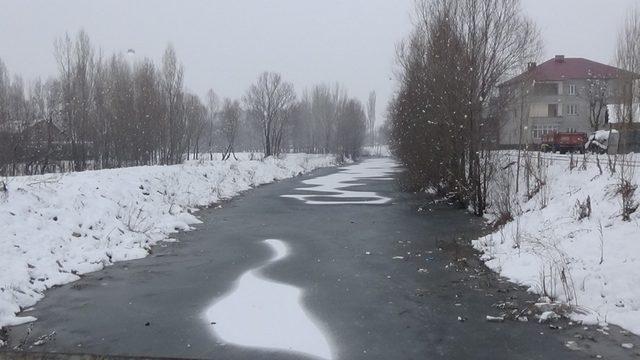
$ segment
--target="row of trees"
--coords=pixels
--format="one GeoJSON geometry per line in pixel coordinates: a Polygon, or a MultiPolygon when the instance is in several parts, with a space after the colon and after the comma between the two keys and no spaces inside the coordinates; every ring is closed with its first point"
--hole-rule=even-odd
{"type": "Polygon", "coordinates": [[[350,98],[341,86],[318,85],[309,90],[304,92],[302,98],[293,110],[293,125],[292,130],[293,148],[299,151],[313,153],[336,153],[343,157],[357,158],[360,154],[360,150],[365,141],[367,126],[367,118],[362,104],[357,100],[350,98]]]}
{"type": "Polygon", "coordinates": [[[225,161],[238,150],[262,151],[269,156],[292,150],[312,152],[334,153],[346,157],[358,157],[366,135],[367,118],[360,102],[349,98],[343,88],[318,85],[298,99],[294,86],[275,73],[263,73],[240,100],[219,99],[212,89],[203,100],[186,90],[184,84],[184,69],[171,45],[167,48],[159,65],[149,59],[135,60],[133,52],[105,56],[93,47],[87,34],[81,30],[73,40],[68,35],[55,42],[55,57],[58,67],[58,76],[45,81],[37,80],[27,87],[19,76],[11,76],[0,60],[0,174],[13,175],[57,171],[93,169],[152,164],[174,164],[204,153],[221,153],[225,161]]]}
{"type": "Polygon", "coordinates": [[[237,139],[243,128],[258,134],[257,139],[265,156],[279,155],[282,151],[292,151],[312,153],[332,153],[342,158],[357,159],[366,140],[368,120],[361,102],[348,96],[347,92],[339,85],[331,86],[323,84],[315,86],[309,91],[305,91],[299,100],[292,84],[284,80],[280,74],[265,72],[259,76],[256,82],[252,84],[243,97],[242,102],[225,99],[220,121],[223,138],[223,158],[229,158],[233,153],[237,139]],[[248,126],[240,126],[244,121],[248,126]]]}
{"type": "Polygon", "coordinates": [[[172,164],[181,161],[184,153],[193,147],[196,151],[206,123],[207,109],[196,96],[183,89],[183,70],[172,47],[167,47],[159,67],[147,59],[133,63],[130,55],[117,54],[107,57],[96,53],[86,33],[81,31],[74,40],[67,36],[55,41],[55,57],[59,72],[58,76],[43,82],[38,80],[26,91],[23,80],[17,76],[10,80],[6,67],[0,63],[0,130],[4,139],[0,147],[1,165],[5,174],[16,174],[48,171],[58,160],[66,160],[71,170],[80,171],[89,168],[105,168],[145,164],[172,164]]]}
{"type": "Polygon", "coordinates": [[[399,46],[398,57],[400,87],[388,110],[391,123],[391,149],[408,169],[408,184],[415,190],[431,188],[454,199],[464,206],[471,205],[477,215],[483,215],[487,206],[488,184],[497,169],[492,150],[496,148],[497,120],[508,99],[501,99],[497,85],[509,75],[518,72],[529,59],[534,58],[540,48],[539,29],[522,13],[520,0],[419,0],[416,5],[416,25],[410,37],[399,46]]]}

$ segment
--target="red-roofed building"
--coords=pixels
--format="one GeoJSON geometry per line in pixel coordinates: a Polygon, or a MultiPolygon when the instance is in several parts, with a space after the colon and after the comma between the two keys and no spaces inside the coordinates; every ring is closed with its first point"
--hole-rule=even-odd
{"type": "Polygon", "coordinates": [[[566,58],[561,54],[552,59],[538,65],[534,63],[529,64],[527,71],[502,84],[500,88],[502,95],[507,96],[510,101],[501,123],[499,139],[501,145],[511,147],[521,144],[539,144],[543,135],[554,132],[583,132],[588,133],[607,127],[609,117],[606,105],[622,103],[621,99],[630,92],[631,84],[640,76],[612,66],[581,58],[566,58]]]}

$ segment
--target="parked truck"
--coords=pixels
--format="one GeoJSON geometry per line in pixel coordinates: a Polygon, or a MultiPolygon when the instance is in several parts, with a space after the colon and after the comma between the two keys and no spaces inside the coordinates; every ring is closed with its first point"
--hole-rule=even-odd
{"type": "Polygon", "coordinates": [[[585,153],[585,143],[587,142],[588,138],[586,133],[578,133],[580,132],[568,133],[556,132],[547,134],[542,136],[541,150],[544,152],[559,152],[563,154],[570,152],[576,152],[585,153]]]}

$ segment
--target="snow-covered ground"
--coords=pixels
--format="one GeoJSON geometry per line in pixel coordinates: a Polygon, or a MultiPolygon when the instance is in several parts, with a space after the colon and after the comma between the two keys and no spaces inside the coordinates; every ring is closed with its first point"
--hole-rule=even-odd
{"type": "Polygon", "coordinates": [[[16,317],[19,311],[34,305],[48,288],[77,280],[79,275],[98,270],[114,262],[141,258],[147,256],[150,246],[161,241],[170,241],[171,234],[181,230],[189,230],[190,226],[199,222],[193,213],[201,206],[207,206],[259,185],[295,176],[317,168],[335,165],[333,156],[292,154],[280,159],[253,160],[249,154],[240,154],[239,161],[191,161],[182,165],[143,167],[0,179],[8,184],[8,192],[0,192],[0,296],[0,328],[35,320],[31,317],[16,317]]]}
{"type": "MultiPolygon", "coordinates": [[[[483,258],[488,266],[512,281],[528,286],[533,292],[544,294],[575,306],[571,318],[589,323],[610,323],[618,325],[640,335],[640,211],[633,214],[628,222],[622,220],[622,197],[617,191],[623,169],[634,184],[640,184],[640,155],[622,168],[622,160],[618,157],[615,174],[610,169],[607,156],[600,156],[602,174],[598,168],[595,155],[589,155],[586,164],[581,156],[575,157],[572,169],[570,156],[544,155],[538,167],[537,155],[533,155],[530,180],[531,200],[521,198],[526,189],[526,171],[521,171],[520,196],[514,195],[515,183],[515,155],[503,162],[512,164],[502,170],[493,184],[491,197],[494,219],[498,218],[500,210],[510,207],[515,219],[499,230],[474,242],[474,246],[484,253],[483,258]],[[588,214],[587,199],[590,199],[591,213],[583,219],[579,218],[588,214]]],[[[635,201],[640,200],[640,189],[635,193],[635,201]]]]}

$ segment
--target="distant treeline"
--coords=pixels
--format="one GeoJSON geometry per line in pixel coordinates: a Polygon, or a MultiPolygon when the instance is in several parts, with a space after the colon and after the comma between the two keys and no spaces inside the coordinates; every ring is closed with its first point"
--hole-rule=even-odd
{"type": "Polygon", "coordinates": [[[342,157],[357,158],[366,136],[368,124],[375,122],[375,94],[370,97],[368,117],[361,102],[349,97],[341,86],[317,85],[299,97],[291,84],[275,73],[264,73],[250,86],[242,100],[219,99],[211,89],[204,100],[184,89],[184,66],[179,61],[173,46],[168,46],[159,65],[148,59],[134,60],[131,53],[105,56],[94,48],[86,32],[80,31],[74,39],[67,35],[55,41],[54,52],[59,74],[44,81],[38,79],[27,84],[20,76],[11,75],[0,58],[0,175],[18,175],[70,170],[77,171],[138,165],[175,164],[203,153],[222,153],[226,160],[236,151],[259,151],[269,156],[291,151],[303,151],[313,153],[333,153],[342,157]]]}

